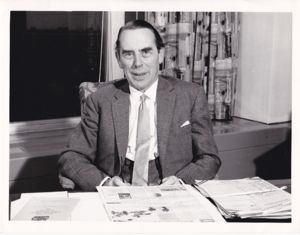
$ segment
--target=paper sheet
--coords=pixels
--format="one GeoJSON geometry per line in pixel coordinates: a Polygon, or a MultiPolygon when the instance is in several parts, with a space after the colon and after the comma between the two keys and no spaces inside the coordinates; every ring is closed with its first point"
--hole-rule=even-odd
{"type": "Polygon", "coordinates": [[[80,199],[71,198],[67,198],[45,197],[31,197],[27,202],[23,208],[11,219],[14,220],[26,220],[37,221],[60,220],[71,220],[71,214],[72,210],[78,201],[80,199]]]}
{"type": "Polygon", "coordinates": [[[278,218],[284,218],[291,217],[291,195],[283,190],[258,177],[253,178],[230,180],[212,180],[205,182],[196,182],[195,187],[204,195],[213,199],[223,216],[227,217],[237,216],[241,218],[267,217],[278,218]]]}
{"type": "Polygon", "coordinates": [[[76,206],[75,207],[72,212],[71,219],[73,221],[109,221],[109,218],[108,218],[105,210],[101,201],[99,194],[95,192],[85,192],[83,193],[69,193],[69,198],[75,198],[80,199],[76,206]]]}
{"type": "Polygon", "coordinates": [[[35,197],[48,197],[46,198],[52,197],[63,198],[67,198],[68,196],[68,192],[66,191],[58,191],[56,192],[51,192],[33,193],[22,193],[20,199],[17,200],[12,202],[11,203],[10,219],[15,217],[18,212],[22,209],[29,200],[30,198],[35,197]]]}
{"type": "Polygon", "coordinates": [[[148,221],[155,222],[206,222],[220,222],[225,220],[220,215],[218,211],[214,209],[213,205],[204,203],[202,202],[207,200],[198,193],[197,196],[201,198],[199,201],[187,187],[183,185],[177,185],[175,186],[153,186],[141,187],[137,186],[121,187],[96,187],[103,201],[106,210],[109,217],[112,221],[119,222],[137,221],[142,222],[148,221]]]}
{"type": "Polygon", "coordinates": [[[212,197],[217,197],[222,196],[220,197],[242,194],[246,194],[265,191],[280,190],[279,188],[266,181],[263,180],[257,177],[249,179],[249,178],[233,180],[210,180],[200,184],[201,188],[204,192],[205,193],[212,197]]]}
{"type": "Polygon", "coordinates": [[[275,213],[279,216],[279,211],[285,211],[291,208],[291,199],[289,194],[283,191],[270,191],[272,192],[258,193],[232,196],[230,197],[219,197],[215,198],[215,201],[228,211],[235,212],[241,216],[239,217],[247,217],[251,214],[256,214],[261,216],[270,214],[275,213]]]}

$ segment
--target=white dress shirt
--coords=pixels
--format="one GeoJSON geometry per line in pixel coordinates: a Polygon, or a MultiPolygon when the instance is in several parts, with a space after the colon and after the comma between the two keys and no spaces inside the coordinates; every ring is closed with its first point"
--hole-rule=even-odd
{"type": "Polygon", "coordinates": [[[130,92],[130,96],[129,119],[129,129],[128,144],[127,148],[126,157],[134,162],[136,144],[137,128],[138,118],[138,114],[139,106],[141,102],[140,95],[145,94],[148,98],[145,100],[147,108],[149,109],[150,121],[150,132],[151,138],[150,143],[149,160],[155,159],[154,154],[158,153],[157,148],[157,130],[156,99],[156,94],[157,92],[158,78],[144,93],[130,86],[129,85],[130,92]]]}

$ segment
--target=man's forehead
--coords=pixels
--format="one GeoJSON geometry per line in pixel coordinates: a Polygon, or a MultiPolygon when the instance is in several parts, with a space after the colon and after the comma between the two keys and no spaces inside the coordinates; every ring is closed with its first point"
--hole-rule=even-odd
{"type": "Polygon", "coordinates": [[[127,47],[132,47],[142,49],[145,47],[151,47],[155,46],[155,38],[154,33],[150,30],[146,28],[138,28],[136,29],[127,29],[122,32],[120,36],[120,44],[121,48],[127,49],[127,47]]]}

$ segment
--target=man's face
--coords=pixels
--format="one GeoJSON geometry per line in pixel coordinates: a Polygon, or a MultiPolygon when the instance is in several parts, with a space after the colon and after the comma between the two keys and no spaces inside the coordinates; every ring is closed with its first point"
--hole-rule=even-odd
{"type": "Polygon", "coordinates": [[[153,33],[149,29],[145,28],[136,29],[128,30],[123,31],[120,36],[120,46],[118,62],[120,66],[123,70],[128,81],[130,85],[138,90],[145,90],[151,86],[155,82],[158,77],[159,64],[163,61],[163,49],[161,49],[159,53],[155,43],[155,37],[153,33]]]}

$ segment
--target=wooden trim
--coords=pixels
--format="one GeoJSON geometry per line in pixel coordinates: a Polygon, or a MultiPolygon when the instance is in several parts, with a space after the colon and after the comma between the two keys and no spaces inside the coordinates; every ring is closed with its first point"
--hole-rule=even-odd
{"type": "Polygon", "coordinates": [[[71,117],[69,118],[52,119],[44,120],[30,121],[22,122],[18,122],[10,123],[9,125],[9,129],[10,135],[24,133],[41,132],[46,131],[61,130],[73,128],[80,122],[80,117],[71,117]]]}

